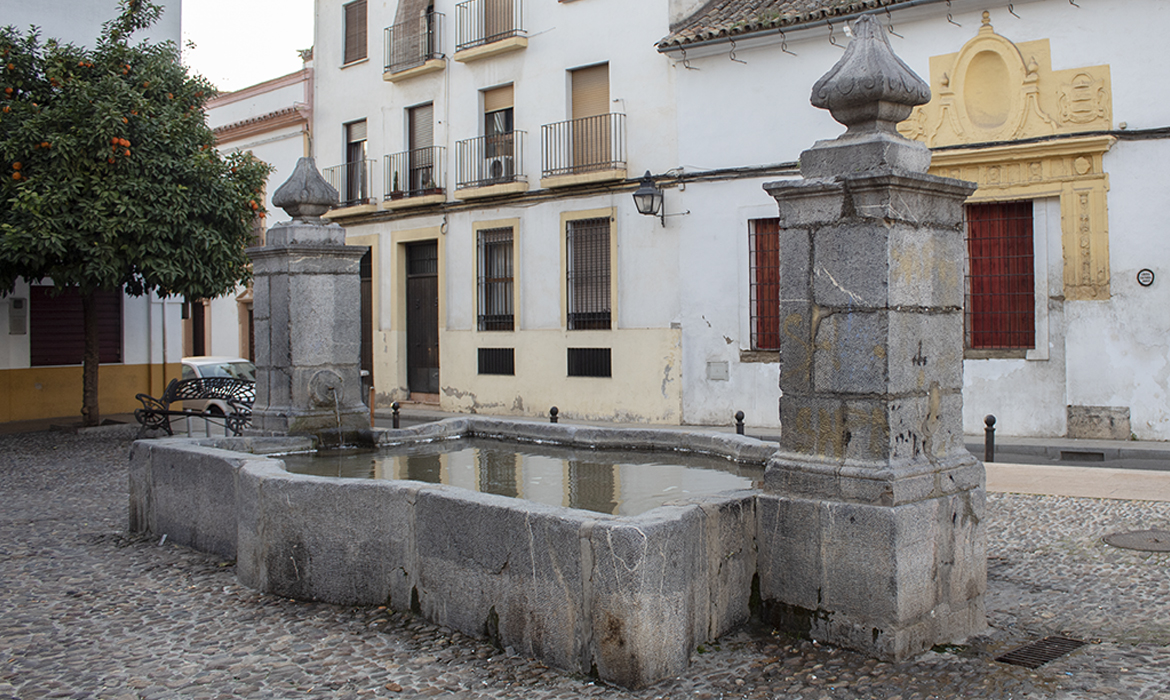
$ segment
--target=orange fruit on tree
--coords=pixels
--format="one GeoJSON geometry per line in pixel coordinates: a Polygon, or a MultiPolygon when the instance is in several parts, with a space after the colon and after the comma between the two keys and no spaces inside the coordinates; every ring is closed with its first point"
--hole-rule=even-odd
{"type": "Polygon", "coordinates": [[[20,172],[14,172],[12,176],[13,181],[14,180],[20,180],[22,176],[20,172]]]}
{"type": "Polygon", "coordinates": [[[12,167],[14,168],[12,169],[19,171],[22,167],[22,163],[20,162],[14,162],[12,167]]]}

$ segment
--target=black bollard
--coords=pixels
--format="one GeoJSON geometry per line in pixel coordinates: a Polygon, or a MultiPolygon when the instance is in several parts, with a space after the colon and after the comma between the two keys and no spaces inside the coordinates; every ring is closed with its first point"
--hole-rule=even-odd
{"type": "Polygon", "coordinates": [[[745,430],[744,421],[745,415],[743,411],[738,411],[735,413],[736,427],[736,433],[739,435],[745,435],[745,430]]]}
{"type": "Polygon", "coordinates": [[[985,439],[984,462],[994,462],[995,446],[995,427],[996,419],[994,415],[989,414],[984,418],[985,428],[985,439]]]}
{"type": "Polygon", "coordinates": [[[392,412],[392,426],[395,430],[400,428],[400,404],[396,401],[391,404],[392,412]]]}
{"type": "Polygon", "coordinates": [[[558,423],[558,419],[559,409],[555,406],[550,408],[549,414],[550,418],[550,423],[558,423]]]}

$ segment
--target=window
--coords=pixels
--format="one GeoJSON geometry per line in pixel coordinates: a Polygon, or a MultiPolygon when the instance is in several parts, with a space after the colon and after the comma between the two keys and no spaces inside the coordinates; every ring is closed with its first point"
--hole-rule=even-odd
{"type": "Polygon", "coordinates": [[[484,91],[484,128],[486,165],[488,170],[485,174],[490,180],[510,180],[514,172],[514,159],[513,85],[484,91]]]}
{"type": "Polygon", "coordinates": [[[769,218],[749,221],[749,245],[751,329],[751,348],[755,350],[778,351],[780,346],[779,263],[779,219],[769,218]]]}
{"type": "Polygon", "coordinates": [[[611,348],[567,348],[567,375],[571,377],[611,377],[611,348]]]}
{"type": "Polygon", "coordinates": [[[344,180],[341,193],[347,205],[363,204],[369,199],[369,169],[367,165],[367,122],[363,120],[345,125],[346,151],[346,164],[344,170],[344,180]]]}
{"type": "Polygon", "coordinates": [[[513,229],[509,227],[479,230],[478,235],[478,300],[479,304],[478,331],[514,331],[513,272],[513,229]]]}
{"type": "Polygon", "coordinates": [[[1035,297],[1033,241],[1033,206],[1031,201],[970,204],[966,208],[968,253],[969,257],[966,308],[966,344],[969,349],[984,350],[1032,349],[1035,345],[1035,297]]]}
{"type": "MultiPolygon", "coordinates": [[[[84,363],[84,333],[82,297],[76,288],[67,288],[57,295],[54,287],[34,285],[30,289],[30,358],[32,366],[77,365],[84,363]]],[[[122,292],[99,292],[94,293],[99,331],[99,358],[101,363],[122,363],[122,292]]]]}
{"type": "Polygon", "coordinates": [[[515,375],[514,348],[478,348],[478,375],[515,375]]]}
{"type": "Polygon", "coordinates": [[[610,221],[608,217],[568,220],[566,245],[567,261],[567,294],[568,330],[611,329],[610,268],[610,221]]]}
{"type": "Polygon", "coordinates": [[[430,103],[407,109],[408,125],[408,191],[417,194],[424,194],[438,187],[434,177],[435,161],[433,145],[433,104],[430,103]]]}
{"type": "Polygon", "coordinates": [[[580,170],[584,170],[609,167],[615,156],[612,141],[612,124],[608,116],[610,111],[608,63],[571,71],[571,89],[573,166],[580,170]]]}
{"type": "Polygon", "coordinates": [[[346,64],[365,59],[367,55],[367,5],[366,0],[356,0],[343,6],[344,12],[344,52],[343,63],[346,64]]]}

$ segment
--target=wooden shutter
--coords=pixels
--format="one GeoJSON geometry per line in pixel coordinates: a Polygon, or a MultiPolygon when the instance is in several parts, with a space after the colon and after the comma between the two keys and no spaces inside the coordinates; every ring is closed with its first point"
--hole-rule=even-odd
{"type": "Polygon", "coordinates": [[[428,104],[408,109],[409,135],[409,150],[433,147],[433,104],[428,104]]]}
{"type": "MultiPolygon", "coordinates": [[[[81,295],[74,287],[55,295],[53,287],[35,285],[30,288],[30,358],[32,366],[67,365],[82,364],[84,357],[84,330],[81,295]]],[[[122,361],[122,292],[95,292],[98,317],[100,363],[118,363],[122,361]]]]}
{"type": "Polygon", "coordinates": [[[779,275],[779,219],[753,219],[751,237],[751,280],[752,348],[758,350],[780,350],[779,275]]]}
{"type": "Polygon", "coordinates": [[[367,58],[367,5],[366,0],[356,0],[344,6],[344,64],[367,58]]]}
{"type": "Polygon", "coordinates": [[[484,112],[489,113],[513,107],[513,85],[506,86],[484,91],[484,112]]]}
{"type": "Polygon", "coordinates": [[[609,88],[608,63],[572,71],[572,119],[609,114],[609,88]]]}
{"type": "Polygon", "coordinates": [[[969,204],[966,208],[968,224],[968,252],[969,256],[967,314],[967,346],[974,349],[1008,349],[1033,348],[1035,344],[1035,303],[1032,210],[1032,201],[969,204]]]}

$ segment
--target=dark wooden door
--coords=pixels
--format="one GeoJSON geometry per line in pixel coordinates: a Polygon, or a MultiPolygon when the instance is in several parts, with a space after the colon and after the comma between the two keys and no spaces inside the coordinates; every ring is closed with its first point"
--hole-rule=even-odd
{"type": "Polygon", "coordinates": [[[437,241],[409,245],[407,249],[407,287],[406,291],[407,313],[407,351],[408,387],[411,392],[439,393],[438,272],[437,241]]]}
{"type": "Polygon", "coordinates": [[[368,400],[369,389],[374,385],[373,362],[373,303],[372,248],[362,256],[360,263],[361,345],[360,364],[362,372],[362,400],[368,400]]]}

